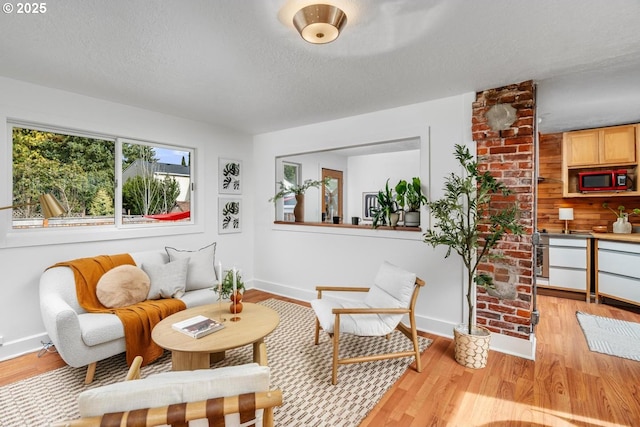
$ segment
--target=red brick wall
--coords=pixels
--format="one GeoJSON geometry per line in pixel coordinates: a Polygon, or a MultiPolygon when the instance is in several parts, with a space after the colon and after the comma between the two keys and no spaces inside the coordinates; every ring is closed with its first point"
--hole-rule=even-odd
{"type": "Polygon", "coordinates": [[[472,134],[477,146],[478,163],[481,170],[488,170],[498,179],[505,183],[515,193],[507,199],[518,203],[520,214],[520,221],[525,230],[524,235],[518,236],[508,235],[496,249],[504,254],[504,258],[496,261],[489,261],[480,267],[481,272],[491,273],[497,285],[515,286],[517,296],[511,300],[501,299],[491,296],[483,288],[478,288],[476,305],[477,323],[486,327],[496,333],[527,339],[532,331],[531,323],[533,270],[533,253],[531,240],[534,224],[534,181],[535,155],[534,136],[536,131],[535,120],[535,87],[531,80],[517,84],[478,92],[473,106],[472,125],[472,134]],[[493,131],[487,123],[485,116],[490,107],[499,103],[511,104],[517,111],[517,119],[510,128],[502,131],[493,131]]]}

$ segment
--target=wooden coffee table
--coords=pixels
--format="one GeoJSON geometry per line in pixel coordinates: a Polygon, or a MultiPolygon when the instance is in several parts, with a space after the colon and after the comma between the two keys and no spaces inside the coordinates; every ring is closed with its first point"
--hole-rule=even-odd
{"type": "Polygon", "coordinates": [[[211,363],[223,359],[225,350],[253,344],[253,361],[262,365],[267,365],[267,356],[264,338],[272,332],[279,324],[279,314],[274,310],[258,304],[248,303],[243,303],[243,311],[235,315],[229,312],[229,302],[220,304],[216,303],[187,309],[174,314],[164,319],[155,326],[152,331],[152,340],[161,347],[172,352],[172,370],[176,371],[185,370],[208,369],[211,363]],[[225,328],[198,339],[193,338],[173,329],[172,324],[197,315],[201,315],[218,320],[223,316],[225,328]],[[239,317],[239,321],[230,321],[234,317],[239,317]]]}

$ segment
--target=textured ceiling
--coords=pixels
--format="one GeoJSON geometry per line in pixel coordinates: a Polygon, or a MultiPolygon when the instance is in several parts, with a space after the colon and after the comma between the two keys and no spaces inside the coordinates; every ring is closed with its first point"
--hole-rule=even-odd
{"type": "Polygon", "coordinates": [[[540,130],[553,131],[618,122],[640,121],[640,3],[636,0],[365,0],[327,0],[343,9],[349,18],[345,30],[335,42],[323,46],[304,43],[291,24],[292,14],[311,1],[263,0],[61,0],[48,2],[45,15],[0,14],[0,76],[16,79],[223,126],[254,134],[297,126],[531,80],[538,82],[540,130]]]}

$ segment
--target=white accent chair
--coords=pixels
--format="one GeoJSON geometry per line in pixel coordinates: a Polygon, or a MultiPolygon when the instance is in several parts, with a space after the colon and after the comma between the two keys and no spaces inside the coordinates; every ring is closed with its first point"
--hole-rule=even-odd
{"type": "Polygon", "coordinates": [[[332,336],[333,350],[332,373],[332,384],[336,385],[338,365],[373,361],[392,358],[415,357],[417,372],[422,370],[415,318],[415,307],[419,291],[425,282],[412,273],[391,264],[385,261],[381,266],[371,287],[317,286],[318,298],[310,302],[316,316],[315,329],[315,344],[319,344],[319,334],[320,328],[332,336]],[[339,359],[340,335],[344,333],[366,337],[388,337],[396,328],[412,341],[412,350],[339,359]],[[367,292],[363,301],[354,301],[341,298],[323,298],[323,292],[367,292]],[[409,322],[408,326],[401,322],[404,316],[408,316],[409,322]]]}
{"type": "Polygon", "coordinates": [[[270,389],[270,368],[255,363],[212,369],[164,372],[140,380],[140,367],[142,359],[139,355],[133,362],[125,381],[87,390],[78,396],[80,419],[52,423],[52,427],[118,426],[122,425],[149,426],[187,426],[194,427],[214,425],[234,426],[251,425],[258,427],[273,427],[273,408],[282,404],[282,392],[278,389],[270,389]]]}

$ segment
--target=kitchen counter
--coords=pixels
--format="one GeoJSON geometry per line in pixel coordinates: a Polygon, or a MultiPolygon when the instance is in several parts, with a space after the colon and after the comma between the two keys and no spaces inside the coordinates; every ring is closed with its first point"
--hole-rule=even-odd
{"type": "Polygon", "coordinates": [[[592,237],[601,240],[606,240],[624,242],[636,243],[640,243],[640,233],[631,233],[627,234],[613,233],[591,233],[592,237]]]}
{"type": "Polygon", "coordinates": [[[631,233],[627,234],[617,233],[599,233],[583,231],[578,231],[567,234],[559,232],[555,232],[539,233],[543,236],[546,235],[550,237],[557,238],[593,238],[603,240],[618,241],[623,242],[640,243],[640,233],[631,233]]]}

